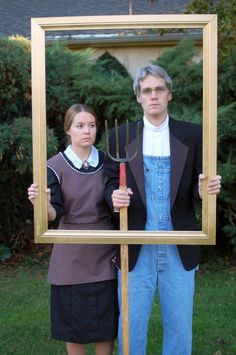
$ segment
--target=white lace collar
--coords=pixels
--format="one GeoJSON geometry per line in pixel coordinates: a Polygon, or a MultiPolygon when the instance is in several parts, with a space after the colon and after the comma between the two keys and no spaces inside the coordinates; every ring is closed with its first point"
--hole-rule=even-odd
{"type": "Polygon", "coordinates": [[[99,161],[99,156],[97,148],[96,148],[93,146],[89,157],[88,158],[86,162],[82,161],[72,149],[72,147],[73,146],[69,145],[64,152],[67,157],[73,164],[76,168],[81,169],[82,166],[86,167],[86,163],[88,163],[88,166],[96,167],[98,165],[99,161]]]}

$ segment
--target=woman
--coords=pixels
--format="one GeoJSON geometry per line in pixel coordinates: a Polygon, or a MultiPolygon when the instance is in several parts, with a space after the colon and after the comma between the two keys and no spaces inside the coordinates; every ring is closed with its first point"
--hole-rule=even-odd
{"type": "MultiPolygon", "coordinates": [[[[51,331],[52,337],[66,342],[67,350],[69,355],[80,355],[85,354],[86,344],[95,343],[96,355],[109,355],[113,353],[114,340],[117,334],[117,287],[116,274],[112,260],[115,254],[115,246],[108,245],[60,244],[55,244],[52,252],[49,269],[48,280],[51,285],[51,331]]],[[[66,111],[64,122],[64,129],[69,139],[69,144],[65,151],[57,154],[48,160],[47,166],[48,174],[48,188],[46,192],[48,196],[48,221],[59,221],[59,229],[87,230],[114,229],[109,210],[103,198],[104,185],[103,164],[105,153],[96,149],[94,145],[97,131],[97,119],[95,114],[90,108],[83,104],[75,104],[66,111]]],[[[37,186],[33,183],[28,190],[28,198],[33,203],[38,193],[37,186]]]]}

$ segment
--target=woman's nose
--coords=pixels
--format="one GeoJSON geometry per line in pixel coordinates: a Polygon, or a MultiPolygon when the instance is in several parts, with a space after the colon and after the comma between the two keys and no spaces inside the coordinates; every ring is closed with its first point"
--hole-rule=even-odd
{"type": "Polygon", "coordinates": [[[87,126],[84,127],[84,132],[86,133],[90,133],[90,128],[87,126]]]}

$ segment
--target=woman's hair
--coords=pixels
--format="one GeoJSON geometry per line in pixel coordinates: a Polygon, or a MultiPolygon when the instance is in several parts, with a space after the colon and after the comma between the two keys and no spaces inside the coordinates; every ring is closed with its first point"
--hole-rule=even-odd
{"type": "MultiPolygon", "coordinates": [[[[85,112],[90,113],[93,117],[94,115],[96,125],[97,127],[98,121],[97,117],[96,115],[92,108],[91,108],[85,104],[81,104],[79,103],[71,106],[66,112],[64,118],[64,129],[65,133],[67,133],[71,126],[73,122],[74,118],[77,114],[81,112],[85,112]]],[[[71,139],[70,136],[67,135],[67,140],[66,145],[70,144],[71,143],[71,139]]]]}
{"type": "Polygon", "coordinates": [[[161,67],[157,65],[152,65],[141,68],[136,74],[133,84],[133,89],[136,96],[139,95],[140,91],[140,81],[144,80],[148,75],[153,75],[151,76],[159,77],[165,80],[166,85],[170,92],[172,92],[172,83],[171,79],[164,69],[161,67]]]}

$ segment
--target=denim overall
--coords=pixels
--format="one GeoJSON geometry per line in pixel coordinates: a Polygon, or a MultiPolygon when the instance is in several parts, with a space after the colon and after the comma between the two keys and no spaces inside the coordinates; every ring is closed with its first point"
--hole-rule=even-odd
{"type": "MultiPolygon", "coordinates": [[[[163,329],[163,338],[162,355],[191,355],[192,331],[192,316],[195,270],[187,271],[183,268],[176,245],[142,245],[140,253],[136,264],[133,270],[129,274],[129,316],[130,338],[130,355],[145,355],[147,342],[148,324],[156,291],[157,291],[160,303],[163,329]]],[[[147,216],[146,230],[173,230],[170,213],[170,157],[160,157],[144,155],[145,190],[146,194],[147,216]]],[[[120,315],[119,326],[119,354],[122,354],[122,322],[120,315]]],[[[121,272],[118,273],[119,287],[118,291],[120,307],[121,307],[121,272]]],[[[148,355],[156,354],[157,350],[148,355]]]]}

